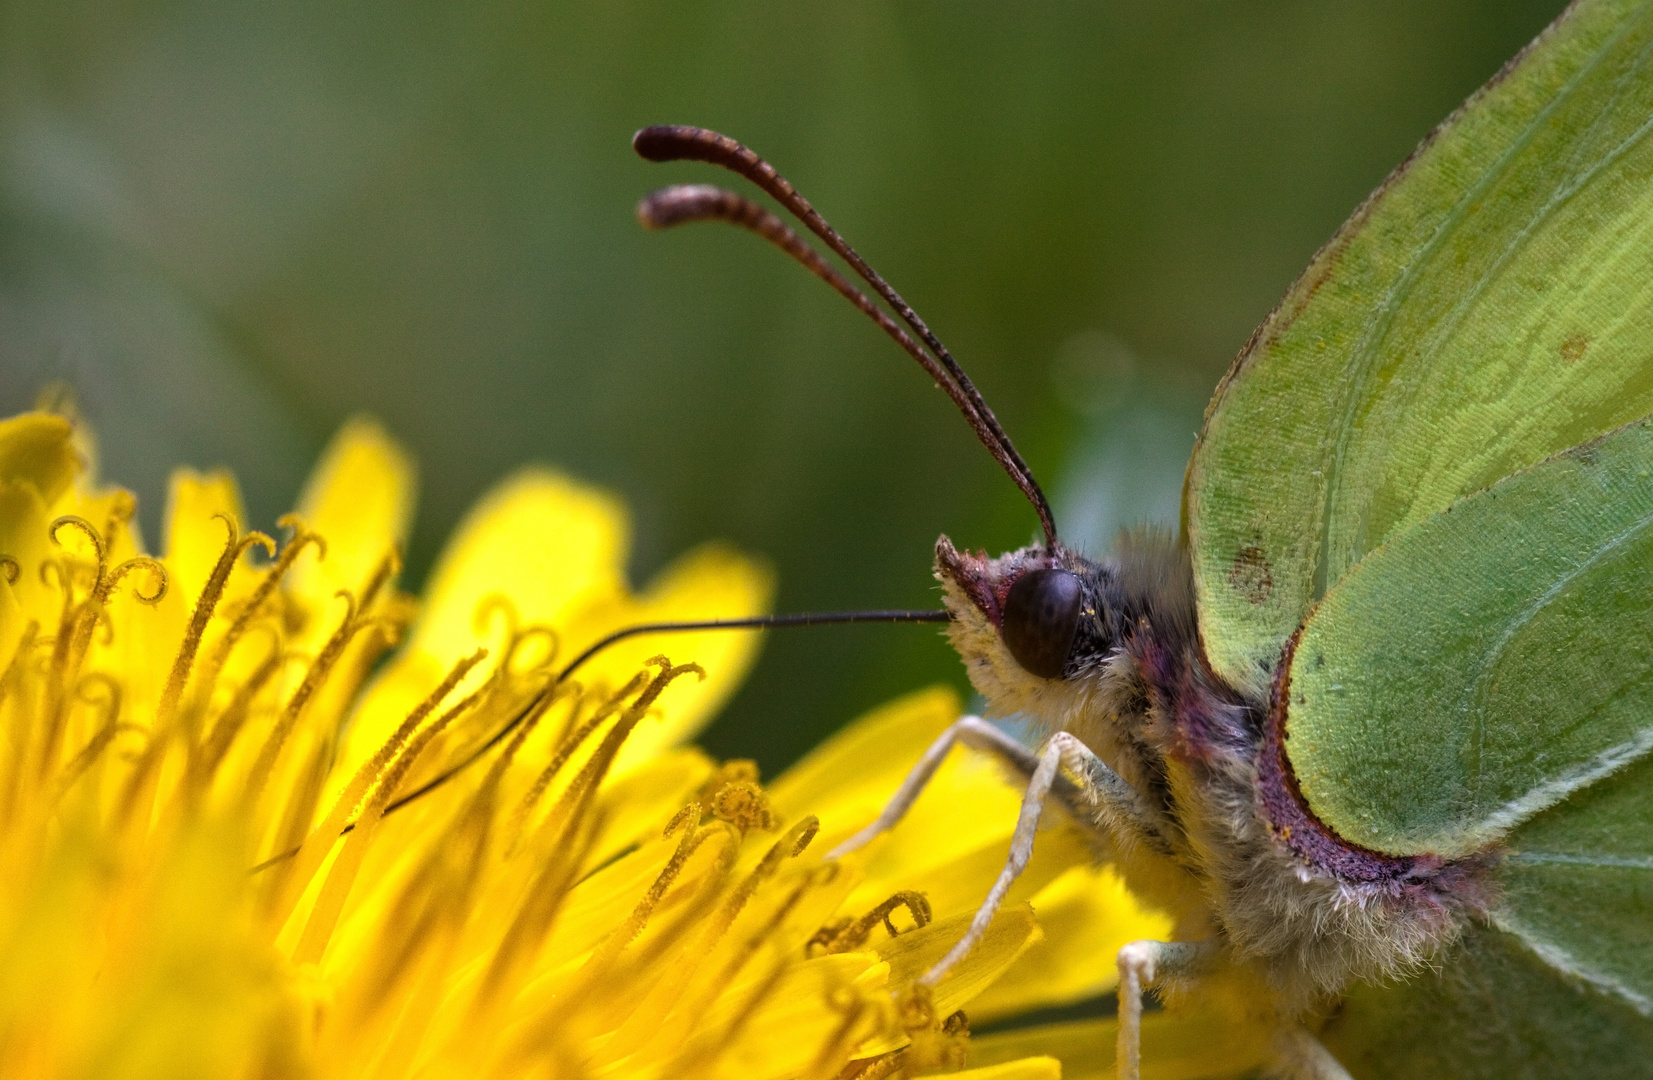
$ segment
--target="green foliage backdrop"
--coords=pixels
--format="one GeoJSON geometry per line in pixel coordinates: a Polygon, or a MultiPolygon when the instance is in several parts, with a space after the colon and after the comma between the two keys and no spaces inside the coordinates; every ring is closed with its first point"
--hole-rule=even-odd
{"type": "MultiPolygon", "coordinates": [[[[782,610],[934,604],[927,561],[936,534],[995,550],[1029,538],[1034,519],[936,391],[873,329],[808,277],[748,236],[707,227],[656,237],[635,228],[631,205],[654,185],[717,178],[699,166],[650,167],[630,155],[629,133],[648,122],[717,126],[768,155],[913,302],[966,365],[1049,488],[1070,536],[1098,549],[1118,523],[1174,516],[1176,482],[1206,395],[1234,352],[1320,242],[1426,131],[1556,13],[1560,0],[981,3],[647,4],[303,2],[158,3],[15,0],[0,5],[0,408],[23,408],[47,380],[68,379],[102,438],[105,473],[139,491],[153,538],[170,463],[233,466],[262,525],[290,502],[311,456],[345,415],[375,412],[419,455],[424,491],[409,566],[417,578],[460,513],[493,479],[535,458],[621,491],[637,512],[636,576],[700,540],[723,537],[776,562],[782,610]]],[[[775,635],[752,682],[706,739],[713,749],[780,766],[858,710],[926,680],[963,678],[932,628],[869,628],[775,635]]]]}

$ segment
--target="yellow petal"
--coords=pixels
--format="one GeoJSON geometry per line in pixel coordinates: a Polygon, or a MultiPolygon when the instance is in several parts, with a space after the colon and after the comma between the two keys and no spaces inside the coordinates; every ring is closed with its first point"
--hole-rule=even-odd
{"type": "MultiPolygon", "coordinates": [[[[947,973],[933,991],[934,1015],[944,1017],[961,1008],[1002,973],[1040,937],[1031,909],[1026,904],[1001,909],[974,950],[947,973]]],[[[971,920],[970,913],[937,922],[892,939],[875,942],[876,952],[890,965],[889,986],[899,988],[910,986],[939,960],[961,939],[971,920]]],[[[898,1047],[902,1041],[874,1037],[861,1045],[856,1057],[872,1056],[898,1047]]]]}
{"type": "MultiPolygon", "coordinates": [[[[107,616],[113,629],[106,641],[101,634],[95,637],[85,665],[90,669],[121,672],[123,710],[147,724],[152,722],[175,655],[183,636],[194,600],[169,584],[168,592],[154,605],[139,602],[128,587],[118,590],[107,606],[107,616]]],[[[146,591],[152,586],[146,573],[139,571],[133,576],[146,591]]]]}
{"type": "Polygon", "coordinates": [[[999,1064],[949,1074],[951,1080],[1061,1080],[1064,1074],[1061,1062],[1052,1057],[1042,1056],[1024,1058],[999,1064]]]}
{"type": "MultiPolygon", "coordinates": [[[[327,543],[326,557],[319,561],[303,556],[285,580],[288,591],[315,612],[325,609],[339,588],[359,594],[387,553],[402,549],[414,506],[416,478],[413,463],[377,422],[362,417],[349,420],[332,439],[305,487],[298,511],[306,526],[323,536],[327,543]]],[[[333,628],[319,629],[322,637],[333,628]]]]}
{"type": "MultiPolygon", "coordinates": [[[[965,860],[979,871],[978,881],[991,882],[1008,853],[1008,841],[1019,814],[1021,793],[1007,781],[997,761],[961,747],[954,749],[898,828],[878,840],[868,849],[865,868],[869,881],[895,881],[933,875],[938,889],[950,881],[949,890],[966,885],[956,874],[948,875],[949,865],[965,860]]],[[[1045,867],[1053,847],[1041,836],[1035,846],[1035,860],[1045,867]]],[[[873,818],[873,813],[863,813],[854,824],[857,828],[873,818]]],[[[1074,850],[1076,856],[1085,860],[1089,856],[1074,850]]]]}
{"type": "Polygon", "coordinates": [[[351,719],[340,767],[334,770],[328,802],[358,766],[372,756],[411,711],[442,679],[455,661],[484,646],[494,653],[489,663],[479,666],[451,697],[463,695],[502,660],[503,634],[497,618],[488,617],[487,604],[508,597],[510,615],[520,628],[541,625],[567,635],[573,613],[600,600],[611,603],[624,588],[620,571],[629,538],[624,509],[610,496],[543,469],[527,469],[507,480],[473,507],[447,545],[428,584],[425,608],[404,649],[377,679],[351,719]]]}
{"type": "Polygon", "coordinates": [[[46,504],[51,505],[67,490],[82,468],[73,444],[73,428],[62,416],[35,412],[0,420],[0,481],[26,483],[34,488],[46,504]]]}
{"type": "Polygon", "coordinates": [[[1116,953],[1127,942],[1143,939],[1167,940],[1173,928],[1169,917],[1140,907],[1110,868],[1075,866],[1033,896],[1032,905],[1046,939],[1033,947],[1001,978],[970,1004],[971,1019],[981,1020],[1076,1002],[1112,989],[1117,982],[1116,953]]]}
{"type": "Polygon", "coordinates": [[[870,953],[849,953],[819,957],[787,967],[750,1017],[742,1019],[734,1044],[716,1045],[712,1040],[750,1009],[750,987],[731,988],[695,1026],[701,1034],[690,1044],[688,1056],[692,1062],[697,1050],[716,1059],[716,1075],[747,1080],[776,1080],[797,1075],[807,1069],[842,1017],[829,1003],[847,988],[879,993],[888,978],[888,967],[870,953]]]}
{"type": "Polygon", "coordinates": [[[901,697],[860,717],[801,759],[769,787],[772,802],[783,817],[794,818],[806,812],[819,815],[823,831],[816,842],[825,848],[857,830],[873,819],[926,748],[962,713],[958,697],[950,688],[937,686],[901,697]]]}
{"type": "MultiPolygon", "coordinates": [[[[1152,1012],[1144,1015],[1142,1027],[1142,1080],[1216,1080],[1251,1075],[1270,1060],[1267,1029],[1260,1025],[1240,1023],[1209,1011],[1184,1013],[1152,1012]]],[[[970,1039],[968,1065],[975,1067],[1012,1061],[1036,1054],[1050,1054],[1063,1062],[1065,1080],[1113,1080],[1117,1026],[1113,1016],[1099,1019],[1039,1026],[970,1039]]]]}
{"type": "MultiPolygon", "coordinates": [[[[625,744],[613,768],[621,776],[658,753],[695,735],[739,686],[756,657],[761,641],[758,634],[747,630],[639,636],[608,652],[574,677],[587,681],[605,678],[613,685],[630,676],[649,656],[665,653],[676,663],[697,662],[706,672],[705,680],[679,680],[658,702],[659,715],[641,724],[625,744]]],[[[635,602],[619,603],[592,621],[583,636],[595,638],[614,629],[642,623],[751,616],[769,610],[774,589],[772,572],[765,566],[722,545],[709,544],[690,552],[667,567],[635,602]]]]}
{"type": "Polygon", "coordinates": [[[31,413],[0,420],[0,555],[13,561],[19,570],[12,585],[22,623],[7,626],[5,640],[11,644],[30,618],[38,622],[44,635],[55,634],[60,615],[62,594],[54,579],[41,580],[41,563],[60,551],[48,538],[48,523],[61,512],[79,512],[74,484],[83,467],[71,423],[59,416],[43,413],[31,413]]]}
{"type": "Polygon", "coordinates": [[[592,849],[603,853],[635,843],[639,838],[658,833],[661,824],[692,799],[696,791],[705,784],[715,770],[712,760],[696,748],[663,750],[624,777],[607,781],[603,789],[604,822],[592,849]]]}
{"type": "MultiPolygon", "coordinates": [[[[974,911],[985,897],[986,888],[994,881],[1007,861],[1012,820],[1004,824],[1001,834],[971,850],[932,860],[920,857],[926,842],[942,847],[942,841],[931,835],[909,835],[909,828],[898,828],[888,842],[900,842],[907,855],[888,859],[881,848],[873,852],[866,865],[867,878],[847,902],[852,910],[873,905],[899,887],[926,893],[937,918],[974,911]]],[[[1006,896],[1005,904],[1024,903],[1064,874],[1092,863],[1092,854],[1081,832],[1071,828],[1054,828],[1038,834],[1031,859],[1006,896]]],[[[1045,921],[1043,913],[1036,909],[1042,927],[1045,921]]]]}
{"type": "Polygon", "coordinates": [[[215,515],[225,515],[239,528],[246,518],[234,476],[223,470],[202,474],[190,469],[178,469],[172,474],[166,518],[166,561],[171,587],[176,588],[192,603],[201,593],[225,546],[227,535],[226,525],[215,515]]]}
{"type": "Polygon", "coordinates": [[[488,494],[466,517],[444,551],[427,589],[426,609],[412,637],[412,648],[443,659],[465,655],[480,643],[498,643],[497,628],[475,626],[484,599],[508,596],[521,626],[541,624],[564,628],[572,612],[597,601],[614,599],[623,589],[622,569],[629,546],[629,524],[624,509],[613,497],[548,470],[535,468],[519,472],[488,494]]]}
{"type": "Polygon", "coordinates": [[[0,479],[0,554],[12,560],[18,566],[18,572],[10,587],[19,606],[19,616],[39,622],[43,633],[54,633],[60,616],[62,591],[49,580],[42,581],[40,571],[43,560],[57,553],[46,532],[50,521],[50,510],[32,483],[0,479]]]}
{"type": "MultiPolygon", "coordinates": [[[[553,671],[611,630],[646,622],[749,615],[767,608],[774,584],[767,568],[721,545],[706,545],[672,563],[636,601],[627,594],[622,571],[630,531],[623,508],[612,497],[547,470],[522,471],[482,501],[462,525],[431,578],[425,612],[412,635],[410,646],[378,681],[353,720],[344,760],[348,766],[366,759],[442,677],[452,660],[482,646],[500,652],[503,637],[497,616],[477,620],[495,599],[508,596],[517,627],[550,626],[559,638],[553,671]]],[[[758,643],[752,633],[721,632],[640,637],[599,656],[573,676],[584,685],[623,685],[650,655],[665,651],[677,662],[698,661],[708,672],[704,682],[691,677],[676,681],[627,741],[610,773],[620,777],[696,732],[736,688],[755,655],[758,643]]],[[[456,692],[461,693],[493,666],[491,661],[456,692]]]]}

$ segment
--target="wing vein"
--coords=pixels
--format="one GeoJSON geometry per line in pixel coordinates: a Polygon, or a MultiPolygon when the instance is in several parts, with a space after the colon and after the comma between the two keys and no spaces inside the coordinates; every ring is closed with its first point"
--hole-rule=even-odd
{"type": "MultiPolygon", "coordinates": [[[[1591,570],[1653,526],[1653,512],[1649,512],[1596,548],[1588,557],[1560,576],[1519,615],[1508,623],[1484,652],[1474,680],[1459,699],[1459,712],[1469,720],[1469,744],[1466,748],[1466,788],[1479,794],[1487,718],[1487,701],[1493,671],[1514,638],[1545,610],[1574,581],[1591,570]]],[[[1565,791],[1577,790],[1578,784],[1566,786],[1565,791]]]]}
{"type": "MultiPolygon", "coordinates": [[[[1549,199],[1512,235],[1488,270],[1477,276],[1417,350],[1418,363],[1426,370],[1432,366],[1432,358],[1445,347],[1497,277],[1530,243],[1546,223],[1607,169],[1644,141],[1653,128],[1653,115],[1587,168],[1554,190],[1549,199]]],[[[1592,134],[1613,115],[1614,108],[1625,87],[1634,83],[1645,72],[1653,52],[1653,41],[1649,42],[1619,81],[1612,99],[1605,104],[1578,143],[1582,145],[1593,142],[1592,134]]],[[[1501,431],[1498,446],[1519,442],[1523,434],[1544,422],[1541,414],[1529,412],[1501,431]]],[[[1386,407],[1389,415],[1406,415],[1423,384],[1418,380],[1394,393],[1386,407]]],[[[1581,155],[1581,151],[1573,155],[1575,162],[1581,155]]]]}
{"type": "Polygon", "coordinates": [[[1653,1000],[1617,977],[1589,966],[1565,949],[1551,941],[1507,912],[1494,913],[1493,922],[1498,928],[1515,936],[1544,962],[1555,970],[1566,973],[1603,991],[1621,998],[1644,1015],[1653,1015],[1653,1000]]]}
{"type": "Polygon", "coordinates": [[[1408,261],[1392,285],[1374,306],[1360,337],[1350,353],[1349,376],[1343,380],[1349,389],[1344,395],[1343,413],[1321,482],[1323,495],[1313,596],[1322,597],[1331,582],[1331,524],[1339,503],[1333,495],[1346,461],[1358,410],[1377,363],[1377,347],[1389,329],[1404,297],[1457,225],[1464,220],[1486,191],[1506,177],[1518,157],[1528,147],[1555,112],[1563,106],[1636,24],[1627,21],[1598,49],[1588,64],[1582,66],[1533,118],[1498,158],[1465,192],[1408,261]]]}
{"type": "Polygon", "coordinates": [[[1624,856],[1604,854],[1592,854],[1586,855],[1557,852],[1520,851],[1507,856],[1507,861],[1511,863],[1537,865],[1573,865],[1593,868],[1653,871],[1653,856],[1624,856]]]}

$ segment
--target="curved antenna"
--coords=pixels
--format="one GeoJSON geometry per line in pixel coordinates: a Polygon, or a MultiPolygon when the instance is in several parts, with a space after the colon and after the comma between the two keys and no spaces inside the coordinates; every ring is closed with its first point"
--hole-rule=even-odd
{"type": "MultiPolygon", "coordinates": [[[[480,759],[505,739],[542,706],[550,694],[578,669],[603,650],[621,641],[644,634],[715,630],[770,629],[860,623],[934,623],[951,621],[951,615],[945,610],[912,610],[900,609],[839,612],[819,612],[718,619],[672,621],[636,624],[610,633],[594,642],[575,657],[518,712],[466,757],[412,791],[389,802],[382,813],[387,816],[442,786],[480,759]]],[[[301,848],[295,846],[254,865],[248,872],[255,874],[295,856],[301,848]]],[[[354,831],[356,823],[351,821],[340,830],[341,837],[354,831]]]]}
{"type": "MultiPolygon", "coordinates": [[[[695,221],[721,221],[743,227],[770,242],[836,290],[888,334],[905,351],[943,388],[987,447],[1008,471],[1015,465],[998,452],[1002,446],[972,400],[932,355],[924,350],[895,320],[853,285],[776,214],[737,194],[711,185],[676,185],[653,192],[638,204],[635,215],[646,229],[659,230],[695,221]]],[[[1011,473],[1020,488],[1029,477],[1019,468],[1011,473]]]]}
{"type": "MultiPolygon", "coordinates": [[[[745,146],[715,131],[680,124],[645,127],[633,136],[633,147],[639,155],[652,162],[695,160],[717,165],[743,176],[779,202],[870,285],[927,346],[949,377],[941,381],[985,446],[1031,502],[1040,520],[1048,551],[1055,552],[1058,542],[1053,515],[1043,492],[990,409],[960,365],[906,301],[841,237],[774,167],[745,146]]],[[[717,201],[707,199],[700,205],[709,212],[696,216],[688,213],[694,200],[685,199],[673,220],[661,219],[664,226],[691,220],[726,220],[752,228],[798,258],[788,245],[748,223],[751,214],[743,210],[733,217],[720,213],[717,201]]]]}

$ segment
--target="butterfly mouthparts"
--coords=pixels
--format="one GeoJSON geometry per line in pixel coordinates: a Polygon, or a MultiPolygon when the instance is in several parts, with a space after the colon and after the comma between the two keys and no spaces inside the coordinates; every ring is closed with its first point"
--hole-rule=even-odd
{"type": "Polygon", "coordinates": [[[956,585],[982,612],[995,627],[999,627],[1002,619],[1000,604],[992,582],[991,561],[985,552],[960,552],[946,535],[941,535],[936,543],[935,554],[936,573],[939,577],[956,585]]]}

